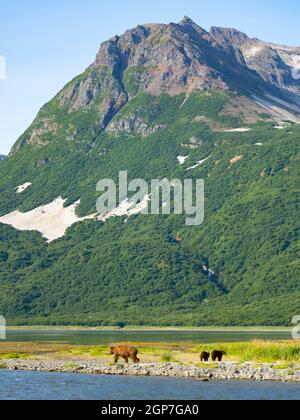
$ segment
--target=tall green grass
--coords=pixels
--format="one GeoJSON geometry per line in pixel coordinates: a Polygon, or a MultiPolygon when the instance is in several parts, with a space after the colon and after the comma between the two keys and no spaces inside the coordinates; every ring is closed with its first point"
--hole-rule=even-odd
{"type": "MultiPolygon", "coordinates": [[[[186,360],[193,359],[196,353],[200,354],[203,350],[211,353],[215,350],[225,351],[228,354],[224,357],[224,361],[228,361],[232,360],[240,362],[275,363],[275,362],[288,363],[300,363],[300,342],[290,341],[254,341],[247,342],[225,343],[205,344],[194,347],[184,346],[161,345],[152,343],[147,347],[144,343],[134,344],[138,349],[141,359],[146,359],[150,356],[155,356],[165,363],[174,361],[184,355],[186,360]]],[[[109,356],[109,346],[87,346],[73,349],[62,353],[74,356],[101,358],[109,356]]],[[[0,356],[0,359],[9,358],[0,356]]],[[[9,355],[14,358],[17,355],[9,355]]]]}
{"type": "Polygon", "coordinates": [[[28,354],[18,353],[8,353],[6,354],[0,354],[0,360],[19,359],[27,359],[29,357],[28,354]]]}
{"type": "Polygon", "coordinates": [[[211,353],[215,350],[225,351],[227,353],[227,357],[238,359],[240,361],[267,362],[276,362],[280,361],[291,362],[300,362],[300,343],[292,342],[257,341],[250,342],[230,343],[210,344],[199,346],[194,350],[198,352],[207,351],[211,353]]]}
{"type": "Polygon", "coordinates": [[[109,351],[109,347],[107,346],[94,346],[92,347],[82,347],[73,349],[69,351],[63,352],[63,353],[81,357],[98,357],[107,356],[110,354],[109,351]]]}
{"type": "Polygon", "coordinates": [[[174,353],[170,351],[166,351],[168,352],[164,352],[161,357],[161,361],[164,363],[167,363],[174,362],[175,358],[174,360],[174,353]]]}

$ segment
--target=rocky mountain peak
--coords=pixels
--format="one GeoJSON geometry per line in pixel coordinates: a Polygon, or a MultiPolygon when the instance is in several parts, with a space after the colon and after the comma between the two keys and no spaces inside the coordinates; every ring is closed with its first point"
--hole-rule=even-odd
{"type": "Polygon", "coordinates": [[[196,23],[190,18],[188,16],[184,16],[180,22],[179,21],[179,25],[196,25],[196,23]]]}
{"type": "Polygon", "coordinates": [[[204,34],[208,34],[208,32],[204,29],[201,27],[195,22],[190,18],[186,16],[178,23],[177,27],[178,26],[184,28],[190,27],[191,28],[197,30],[198,32],[202,32],[204,34]]]}
{"type": "MultiPolygon", "coordinates": [[[[58,136],[60,129],[59,120],[70,115],[74,116],[68,130],[67,137],[69,141],[82,137],[82,128],[76,123],[75,112],[85,121],[91,136],[95,138],[99,132],[111,127],[112,121],[130,100],[141,93],[147,93],[155,97],[163,93],[173,96],[184,94],[187,99],[194,90],[208,91],[219,90],[245,95],[262,97],[267,93],[286,102],[300,103],[300,53],[293,50],[283,50],[257,40],[250,39],[245,33],[232,28],[212,27],[209,33],[188,17],[184,17],[178,24],[143,24],[129,30],[120,36],[114,36],[102,44],[94,62],[86,71],[68,84],[55,98],[58,111],[53,115],[42,110],[32,127],[31,131],[22,137],[15,150],[22,144],[30,144],[39,147],[49,144],[49,135],[58,136]],[[60,118],[55,117],[60,113],[60,118]]],[[[145,127],[143,121],[136,121],[134,114],[129,123],[122,121],[121,125],[131,130],[138,126],[144,132],[153,131],[153,127],[145,127]]]]}
{"type": "MultiPolygon", "coordinates": [[[[190,18],[185,17],[179,24],[162,25],[158,24],[151,24],[140,26],[126,32],[122,36],[113,38],[102,44],[92,68],[96,69],[107,65],[111,70],[114,77],[126,85],[128,78],[142,90],[156,95],[166,91],[171,95],[177,94],[195,89],[222,89],[227,90],[227,84],[218,68],[222,68],[218,60],[218,52],[213,50],[218,47],[211,35],[193,22],[190,18]]],[[[220,53],[224,55],[224,50],[220,53]]]]}
{"type": "Polygon", "coordinates": [[[110,68],[115,81],[119,86],[122,97],[127,94],[130,98],[133,92],[126,92],[127,81],[136,86],[135,93],[142,91],[155,95],[166,92],[172,95],[197,89],[205,90],[218,89],[238,91],[239,90],[255,92],[273,91],[277,95],[293,93],[300,94],[300,84],[298,76],[298,61],[288,52],[287,59],[282,58],[284,54],[269,44],[256,40],[251,39],[244,33],[233,28],[212,27],[209,33],[186,16],[177,24],[144,24],[127,31],[123,35],[114,37],[103,43],[91,68],[98,69],[104,66],[110,68]],[[290,63],[296,63],[295,68],[291,68],[290,63]]]}

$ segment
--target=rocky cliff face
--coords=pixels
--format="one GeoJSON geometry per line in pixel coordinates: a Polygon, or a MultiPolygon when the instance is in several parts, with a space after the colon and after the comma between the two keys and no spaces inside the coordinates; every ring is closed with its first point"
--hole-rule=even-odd
{"type": "MultiPolygon", "coordinates": [[[[300,48],[288,47],[264,42],[257,39],[251,39],[245,34],[234,29],[221,28],[213,27],[210,32],[213,37],[225,48],[233,49],[237,57],[240,57],[247,67],[255,71],[267,82],[281,89],[295,94],[300,96],[300,48]]],[[[300,99],[294,97],[297,102],[300,99]]]]}
{"type": "MultiPolygon", "coordinates": [[[[173,95],[196,88],[208,89],[213,88],[228,89],[220,71],[218,59],[213,58],[214,66],[211,62],[214,48],[217,47],[209,34],[187,19],[185,19],[177,25],[173,24],[167,25],[152,25],[140,26],[127,32],[123,36],[114,38],[103,44],[92,67],[97,68],[104,66],[108,66],[116,78],[126,77],[125,81],[130,83],[135,79],[137,89],[157,95],[164,91],[173,95]]],[[[132,95],[136,92],[128,92],[132,95]]]]}
{"type": "MultiPolygon", "coordinates": [[[[264,77],[248,67],[242,52],[237,48],[240,44],[244,45],[248,40],[248,36],[233,30],[227,30],[225,38],[221,29],[214,28],[210,34],[186,17],[179,24],[161,25],[150,25],[140,26],[127,32],[120,37],[115,37],[102,45],[95,61],[91,68],[99,70],[103,67],[109,68],[113,76],[118,80],[123,80],[125,89],[130,96],[142,91],[155,95],[165,92],[174,95],[184,92],[188,93],[196,89],[204,90],[219,89],[230,91],[255,91],[272,88],[264,83],[270,81],[271,75],[264,77]]],[[[273,68],[269,67],[266,71],[272,72],[273,68]]]]}

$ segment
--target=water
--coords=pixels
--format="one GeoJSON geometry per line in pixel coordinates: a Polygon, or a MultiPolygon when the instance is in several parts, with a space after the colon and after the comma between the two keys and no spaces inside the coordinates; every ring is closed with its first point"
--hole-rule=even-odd
{"type": "Polygon", "coordinates": [[[206,383],[188,379],[130,377],[65,374],[61,373],[14,372],[0,371],[0,400],[121,400],[151,400],[155,401],[164,400],[243,400],[300,400],[300,384],[290,384],[267,382],[229,382],[214,381],[206,383]]]}
{"type": "Polygon", "coordinates": [[[234,332],[230,331],[225,332],[195,331],[107,331],[66,331],[52,330],[45,331],[31,330],[20,330],[18,331],[7,331],[7,342],[49,342],[68,343],[74,345],[109,345],[110,343],[125,342],[137,342],[174,343],[190,343],[194,344],[203,343],[231,342],[248,341],[255,339],[272,340],[291,339],[291,333],[287,332],[239,331],[234,332]]]}

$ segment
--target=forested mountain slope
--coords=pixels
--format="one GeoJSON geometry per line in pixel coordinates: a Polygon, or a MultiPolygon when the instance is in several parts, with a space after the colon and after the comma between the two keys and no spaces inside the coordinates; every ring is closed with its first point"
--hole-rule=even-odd
{"type": "Polygon", "coordinates": [[[69,83],[58,95],[42,108],[34,122],[16,143],[9,157],[0,163],[0,311],[11,323],[105,325],[126,324],[147,325],[290,325],[292,317],[298,313],[300,304],[299,227],[299,147],[300,131],[299,86],[296,68],[271,57],[268,48],[263,60],[253,61],[255,42],[237,31],[214,28],[208,33],[186,17],[180,24],[140,26],[103,44],[94,63],[82,74],[69,83]],[[185,226],[185,216],[163,216],[138,215],[110,218],[104,222],[95,219],[97,194],[96,185],[100,179],[111,178],[117,182],[120,170],[127,170],[129,179],[205,179],[205,219],[202,226],[185,226]],[[73,217],[65,234],[54,234],[54,239],[47,236],[66,210],[73,217]],[[65,200],[64,209],[57,207],[50,220],[49,212],[53,211],[59,197],[65,200]],[[45,230],[33,227],[36,219],[45,220],[45,230]]]}

